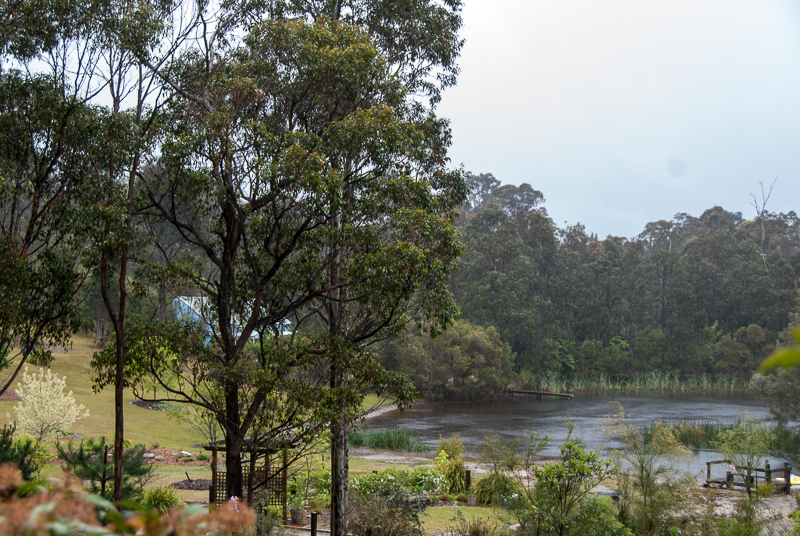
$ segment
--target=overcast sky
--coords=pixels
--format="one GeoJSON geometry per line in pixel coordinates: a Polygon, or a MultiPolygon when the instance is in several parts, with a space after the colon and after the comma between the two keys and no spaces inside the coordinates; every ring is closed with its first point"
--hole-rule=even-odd
{"type": "Polygon", "coordinates": [[[581,223],[598,235],[638,236],[647,222],[671,218],[680,211],[696,215],[715,205],[753,217],[750,193],[759,193],[759,180],[777,183],[767,209],[774,212],[800,211],[800,0],[465,0],[461,72],[457,86],[446,91],[439,113],[450,119],[453,133],[452,161],[475,173],[491,173],[503,183],[529,183],[545,195],[547,210],[557,225],[581,223]]]}

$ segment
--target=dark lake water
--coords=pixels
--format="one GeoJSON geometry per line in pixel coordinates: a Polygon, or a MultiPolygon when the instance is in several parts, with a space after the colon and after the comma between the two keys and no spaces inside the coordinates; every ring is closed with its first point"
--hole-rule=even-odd
{"type": "MultiPolygon", "coordinates": [[[[574,423],[574,434],[585,442],[589,448],[601,452],[606,448],[616,446],[608,442],[603,429],[603,418],[610,413],[609,402],[618,401],[630,416],[630,422],[641,427],[655,420],[670,422],[689,420],[715,421],[721,423],[734,423],[738,417],[748,412],[752,419],[768,422],[770,418],[767,408],[756,398],[738,397],[670,395],[648,396],[608,396],[576,395],[574,399],[545,398],[541,400],[528,396],[517,396],[489,402],[469,403],[440,403],[418,404],[402,413],[395,411],[381,415],[368,423],[371,428],[405,427],[427,444],[435,447],[440,435],[447,437],[454,433],[460,434],[468,451],[474,449],[483,437],[490,434],[526,438],[529,431],[535,431],[538,436],[548,435],[552,440],[543,455],[555,456],[567,433],[567,418],[574,423]]],[[[693,473],[705,471],[705,462],[720,458],[716,452],[701,451],[696,453],[690,468],[693,473]]]]}

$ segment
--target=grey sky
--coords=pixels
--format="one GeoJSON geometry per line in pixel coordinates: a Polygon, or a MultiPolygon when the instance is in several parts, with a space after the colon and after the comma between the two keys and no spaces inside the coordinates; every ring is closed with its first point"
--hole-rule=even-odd
{"type": "Polygon", "coordinates": [[[772,211],[800,210],[800,0],[465,0],[463,36],[467,39],[460,63],[462,70],[457,86],[446,91],[439,113],[451,119],[453,134],[452,161],[476,173],[491,172],[503,183],[529,183],[545,195],[547,209],[557,224],[582,222],[590,232],[631,237],[639,234],[647,222],[671,217],[679,211],[696,215],[716,204],[752,218],[749,193],[758,193],[758,181],[778,180],[767,208],[772,211]]]}

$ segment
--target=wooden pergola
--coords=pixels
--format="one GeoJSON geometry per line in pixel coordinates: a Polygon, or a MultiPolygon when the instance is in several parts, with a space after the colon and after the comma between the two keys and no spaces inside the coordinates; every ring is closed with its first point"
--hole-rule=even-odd
{"type": "MultiPolygon", "coordinates": [[[[243,487],[247,494],[246,499],[248,504],[252,504],[254,492],[259,488],[269,492],[268,506],[279,506],[282,510],[284,519],[287,519],[288,449],[297,447],[299,443],[295,440],[272,441],[271,445],[266,446],[248,437],[242,452],[249,455],[249,462],[242,466],[243,487]],[[281,456],[281,464],[270,464],[277,454],[281,456]],[[275,471],[270,470],[274,465],[278,465],[275,471]]],[[[202,446],[203,450],[211,452],[212,481],[209,490],[209,504],[220,505],[230,499],[226,494],[226,472],[218,470],[218,453],[226,454],[227,450],[223,439],[202,446]]]]}

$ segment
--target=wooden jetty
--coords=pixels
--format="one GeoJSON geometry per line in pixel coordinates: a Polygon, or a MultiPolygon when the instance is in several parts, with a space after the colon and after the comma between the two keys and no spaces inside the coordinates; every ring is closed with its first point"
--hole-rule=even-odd
{"type": "Polygon", "coordinates": [[[730,460],[717,460],[706,462],[707,467],[705,487],[725,487],[729,489],[742,488],[755,488],[759,482],[773,484],[779,489],[788,492],[790,488],[791,478],[791,466],[785,462],[783,467],[772,468],[768,463],[764,468],[758,467],[743,467],[734,469],[730,460]],[[723,466],[725,473],[724,478],[712,478],[712,466],[723,466]],[[750,482],[747,481],[748,468],[750,473],[750,482]],[[781,474],[780,479],[776,480],[774,475],[781,474]]]}
{"type": "Polygon", "coordinates": [[[543,396],[547,396],[561,398],[572,399],[574,395],[569,393],[559,393],[538,391],[518,390],[514,390],[508,389],[504,392],[512,397],[516,394],[529,395],[536,395],[537,400],[541,400],[543,396]]]}

